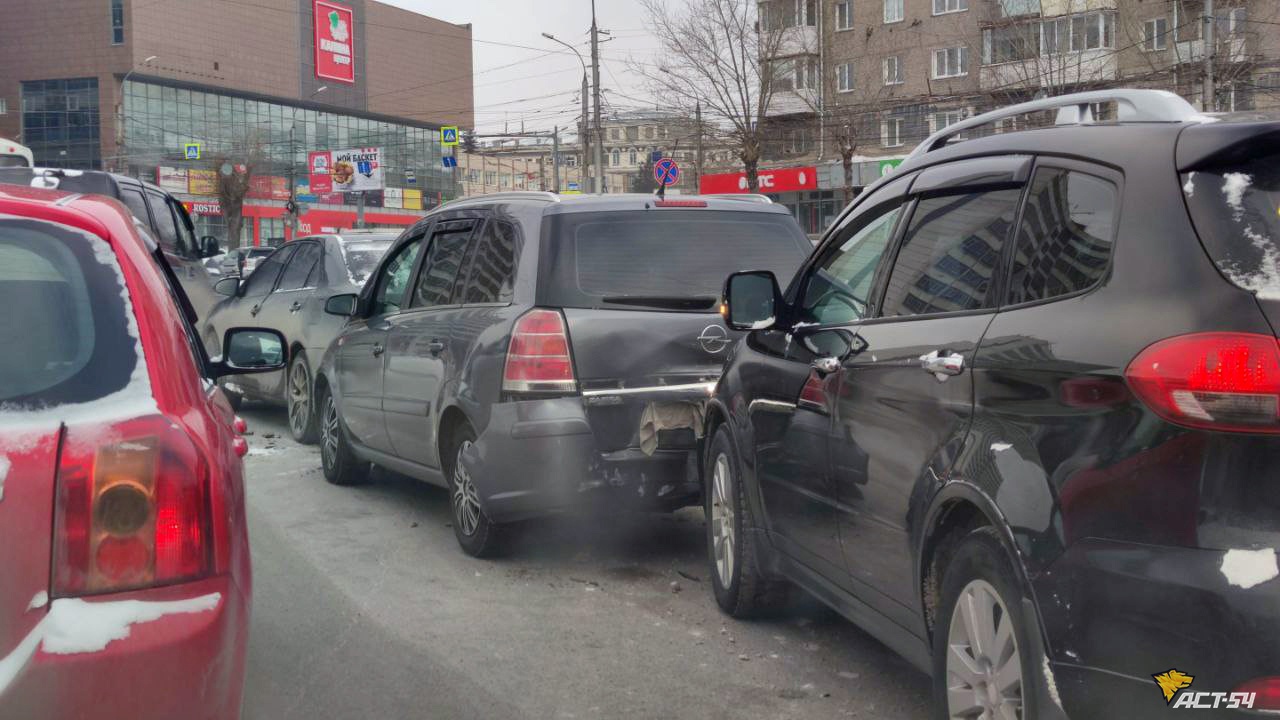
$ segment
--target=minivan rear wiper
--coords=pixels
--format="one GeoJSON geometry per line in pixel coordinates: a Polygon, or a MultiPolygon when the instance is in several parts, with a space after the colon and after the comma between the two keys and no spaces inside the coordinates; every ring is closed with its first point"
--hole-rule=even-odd
{"type": "Polygon", "coordinates": [[[701,310],[713,308],[719,298],[712,296],[689,296],[683,297],[665,296],[629,295],[606,296],[601,299],[606,303],[657,307],[666,309],[687,310],[701,310]]]}

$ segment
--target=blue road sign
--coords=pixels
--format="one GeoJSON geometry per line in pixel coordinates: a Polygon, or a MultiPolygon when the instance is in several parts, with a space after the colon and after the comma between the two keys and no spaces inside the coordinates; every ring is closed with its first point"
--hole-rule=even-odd
{"type": "Polygon", "coordinates": [[[680,168],[674,159],[664,158],[655,163],[654,168],[654,175],[655,179],[660,185],[667,186],[673,185],[677,183],[680,176],[680,168]]]}
{"type": "Polygon", "coordinates": [[[457,159],[452,156],[443,156],[442,160],[444,168],[457,168],[457,159]]]}
{"type": "Polygon", "coordinates": [[[443,146],[454,146],[459,144],[458,129],[456,126],[445,126],[441,128],[441,142],[443,146]]]}
{"type": "Polygon", "coordinates": [[[414,185],[416,184],[416,174],[413,170],[405,169],[405,179],[407,184],[414,185]]]}

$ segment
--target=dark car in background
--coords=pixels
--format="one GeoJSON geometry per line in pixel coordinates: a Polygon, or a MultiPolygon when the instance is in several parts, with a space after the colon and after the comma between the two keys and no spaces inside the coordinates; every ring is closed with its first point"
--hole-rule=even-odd
{"type": "Polygon", "coordinates": [[[211,236],[196,238],[192,221],[183,204],[169,193],[157,186],[131,177],[102,171],[35,168],[0,168],[0,183],[16,184],[75,193],[88,193],[105,195],[121,201],[161,247],[165,257],[182,286],[197,318],[203,319],[216,301],[212,286],[212,278],[202,261],[219,253],[218,239],[211,236]]]}
{"type": "Polygon", "coordinates": [[[1280,121],[1203,116],[1172,92],[1116,90],[1050,98],[965,120],[931,137],[891,176],[873,185],[838,220],[784,293],[768,273],[735,274],[725,288],[729,323],[751,330],[734,351],[708,412],[706,454],[708,551],[714,597],[726,612],[739,618],[776,606],[790,583],[804,588],[933,675],[939,718],[1158,718],[1190,701],[1232,717],[1239,708],[1280,711],[1280,343],[1280,121]],[[989,135],[990,124],[1057,112],[1058,126],[989,135]],[[1100,109],[1118,121],[1094,122],[1100,109]]]}
{"type": "Polygon", "coordinates": [[[234,406],[246,399],[287,405],[291,435],[300,442],[314,442],[317,435],[312,383],[317,364],[329,344],[340,331],[345,320],[324,312],[325,303],[331,295],[358,293],[396,236],[393,232],[352,230],[341,233],[306,237],[268,250],[257,269],[241,278],[225,277],[214,286],[224,298],[210,313],[201,334],[212,355],[220,353],[219,340],[228,328],[250,324],[277,329],[287,338],[288,371],[236,378],[223,386],[234,406]]]}
{"type": "Polygon", "coordinates": [[[733,337],[718,315],[718,294],[726,271],[761,265],[789,275],[800,263],[811,246],[786,208],[757,200],[688,197],[667,200],[647,195],[571,196],[518,191],[454,202],[434,211],[399,238],[360,295],[331,297],[328,310],[352,318],[325,355],[316,379],[324,473],[332,483],[362,482],[371,462],[450,489],[456,538],[467,553],[480,556],[496,550],[502,523],[606,501],[629,508],[672,509],[695,502],[701,496],[694,454],[703,411],[733,337]]]}

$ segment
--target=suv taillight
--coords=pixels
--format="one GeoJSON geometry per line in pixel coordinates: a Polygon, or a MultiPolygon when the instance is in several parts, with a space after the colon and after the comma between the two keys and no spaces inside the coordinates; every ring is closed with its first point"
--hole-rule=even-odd
{"type": "Polygon", "coordinates": [[[503,391],[517,393],[573,393],[577,388],[569,347],[569,341],[563,317],[556,310],[534,309],[521,316],[515,323],[508,350],[503,377],[503,391]]]}
{"type": "Polygon", "coordinates": [[[1213,430],[1261,433],[1280,433],[1280,345],[1273,336],[1242,333],[1203,333],[1175,337],[1158,342],[1143,350],[1129,365],[1126,376],[1135,393],[1157,414],[1180,425],[1213,430]]]}
{"type": "Polygon", "coordinates": [[[209,469],[188,434],[163,417],[150,416],[103,428],[68,429],[63,440],[56,485],[53,591],[59,597],[134,589],[199,578],[211,573],[212,550],[209,469]]]}

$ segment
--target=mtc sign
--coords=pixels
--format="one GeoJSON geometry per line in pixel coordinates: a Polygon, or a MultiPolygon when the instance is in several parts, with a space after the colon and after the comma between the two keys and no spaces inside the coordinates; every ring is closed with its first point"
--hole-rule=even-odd
{"type": "MultiPolygon", "coordinates": [[[[817,172],[815,167],[798,167],[794,168],[761,169],[757,173],[759,192],[769,194],[817,189],[817,172]]],[[[700,194],[727,194],[748,192],[748,184],[745,172],[702,175],[699,190],[700,194]]]]}
{"type": "Polygon", "coordinates": [[[355,23],[352,9],[323,0],[313,0],[314,40],[314,60],[316,77],[322,79],[353,84],[355,79],[354,58],[354,45],[355,23]]]}

